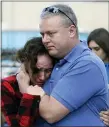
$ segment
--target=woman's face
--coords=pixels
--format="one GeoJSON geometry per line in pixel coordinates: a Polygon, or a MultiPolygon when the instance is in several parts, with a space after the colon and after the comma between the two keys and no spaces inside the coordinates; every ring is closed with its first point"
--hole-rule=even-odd
{"type": "Polygon", "coordinates": [[[37,62],[35,66],[36,66],[37,70],[36,73],[34,69],[33,72],[30,67],[30,65],[29,63],[28,72],[31,79],[31,82],[35,85],[37,85],[42,86],[49,77],[51,73],[53,68],[53,64],[52,59],[48,56],[50,55],[44,55],[46,54],[42,55],[38,55],[37,58],[37,62]]]}
{"type": "Polygon", "coordinates": [[[95,41],[90,41],[89,44],[89,48],[99,57],[104,61],[107,59],[106,53],[104,51],[95,41]]]}

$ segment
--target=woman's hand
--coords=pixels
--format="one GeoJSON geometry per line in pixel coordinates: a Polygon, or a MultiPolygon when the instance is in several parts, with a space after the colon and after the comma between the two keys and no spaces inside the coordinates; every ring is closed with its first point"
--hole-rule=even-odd
{"type": "Polygon", "coordinates": [[[19,88],[21,93],[25,93],[27,88],[28,88],[30,82],[30,78],[28,74],[25,70],[24,64],[22,64],[20,68],[18,73],[17,74],[16,78],[18,82],[19,88]]]}
{"type": "Polygon", "coordinates": [[[32,85],[28,87],[26,93],[33,95],[40,95],[42,98],[45,94],[45,93],[43,89],[37,85],[33,86],[32,85]]]}

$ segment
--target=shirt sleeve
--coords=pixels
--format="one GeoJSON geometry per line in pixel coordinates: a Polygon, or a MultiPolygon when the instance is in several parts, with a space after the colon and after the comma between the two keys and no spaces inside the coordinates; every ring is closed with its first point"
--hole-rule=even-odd
{"type": "Polygon", "coordinates": [[[17,101],[17,98],[15,94],[15,91],[12,86],[11,83],[3,79],[1,83],[1,109],[5,117],[6,121],[7,122],[9,126],[15,125],[15,126],[19,125],[19,124],[16,118],[16,115],[18,111],[19,99],[17,101]]]}
{"type": "Polygon", "coordinates": [[[93,96],[102,90],[102,92],[105,88],[104,85],[104,81],[102,73],[101,73],[99,68],[93,63],[87,61],[83,61],[79,63],[74,67],[69,69],[69,70],[58,82],[52,92],[51,95],[52,96],[62,104],[70,111],[72,111],[78,108],[85,103],[93,96]]]}
{"type": "Polygon", "coordinates": [[[39,108],[40,96],[36,96],[24,93],[22,98],[20,104],[17,115],[17,118],[20,123],[20,126],[25,127],[30,127],[39,115],[39,108]]]}
{"type": "MultiPolygon", "coordinates": [[[[13,89],[13,85],[7,81],[6,80],[2,80],[1,85],[1,109],[9,126],[16,127],[14,126],[29,127],[31,125],[38,115],[39,114],[38,111],[38,107],[40,99],[40,97],[39,96],[35,96],[27,94],[26,93],[21,96],[21,98],[18,98],[17,95],[19,94],[18,91],[18,87],[14,87],[13,89]]],[[[16,85],[18,84],[13,84],[16,85]]]]}

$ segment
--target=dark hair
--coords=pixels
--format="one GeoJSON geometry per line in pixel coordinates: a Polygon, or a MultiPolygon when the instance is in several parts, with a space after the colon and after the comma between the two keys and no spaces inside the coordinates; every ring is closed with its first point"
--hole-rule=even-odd
{"type": "Polygon", "coordinates": [[[89,35],[87,39],[88,46],[90,42],[91,41],[95,41],[104,51],[109,58],[109,33],[106,29],[102,28],[98,28],[98,29],[93,30],[89,35]]]}
{"type": "MultiPolygon", "coordinates": [[[[34,69],[37,61],[37,56],[40,55],[45,55],[43,54],[48,55],[49,55],[47,50],[45,48],[43,44],[42,43],[42,38],[40,37],[35,37],[27,41],[25,45],[22,49],[18,50],[16,57],[19,62],[24,63],[30,62],[30,66],[33,71],[33,67],[34,69]]],[[[53,62],[53,66],[55,63],[55,59],[50,56],[53,62]]]]}

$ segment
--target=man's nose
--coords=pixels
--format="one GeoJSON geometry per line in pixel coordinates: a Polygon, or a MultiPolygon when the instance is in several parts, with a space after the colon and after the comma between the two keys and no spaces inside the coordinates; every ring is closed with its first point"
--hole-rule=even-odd
{"type": "Polygon", "coordinates": [[[42,39],[43,43],[46,43],[50,41],[50,37],[46,34],[45,33],[42,39]]]}

